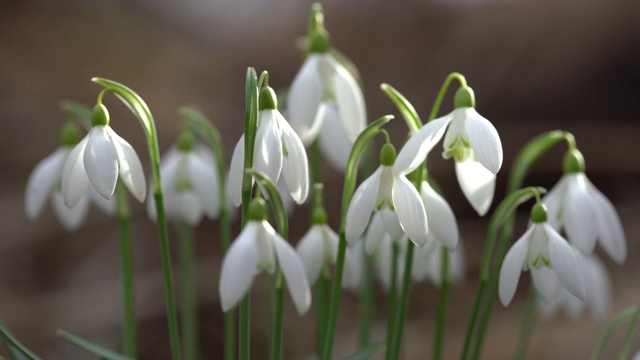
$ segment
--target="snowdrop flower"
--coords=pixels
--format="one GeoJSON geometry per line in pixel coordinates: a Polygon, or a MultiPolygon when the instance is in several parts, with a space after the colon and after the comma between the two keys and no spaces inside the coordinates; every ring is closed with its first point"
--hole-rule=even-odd
{"type": "MultiPolygon", "coordinates": [[[[206,146],[194,146],[192,135],[186,131],[179,138],[177,148],[173,148],[163,157],[160,168],[166,214],[168,218],[187,222],[191,225],[197,225],[201,220],[203,216],[213,219],[217,218],[219,213],[219,191],[218,176],[213,155],[206,146]]],[[[156,219],[156,211],[155,200],[150,192],[147,207],[148,214],[152,219],[156,219]]]]}
{"type": "Polygon", "coordinates": [[[319,138],[319,145],[323,154],[332,166],[339,170],[344,171],[353,145],[357,137],[366,126],[366,112],[363,94],[359,84],[349,71],[339,62],[331,52],[329,35],[324,28],[321,8],[313,8],[312,19],[309,36],[310,46],[310,53],[292,83],[288,94],[287,111],[292,126],[307,147],[319,138]]]}
{"type": "MultiPolygon", "coordinates": [[[[306,152],[300,139],[286,120],[277,109],[277,98],[272,88],[267,86],[262,89],[259,97],[260,109],[258,116],[258,125],[255,142],[253,166],[255,170],[263,172],[276,184],[282,175],[293,200],[300,205],[305,201],[309,192],[309,172],[306,152]]],[[[244,134],[235,147],[232,157],[229,178],[229,184],[231,191],[231,200],[236,207],[242,203],[241,193],[244,165],[244,134]]]]}
{"type": "Polygon", "coordinates": [[[249,215],[250,219],[238,237],[231,245],[223,261],[219,285],[219,290],[222,308],[225,312],[241,301],[251,286],[255,275],[262,271],[273,274],[278,267],[282,270],[288,289],[298,313],[303,314],[309,309],[311,302],[311,297],[309,285],[303,264],[293,247],[278,234],[265,219],[267,214],[265,200],[259,199],[252,202],[249,215]]]}
{"type": "Polygon", "coordinates": [[[531,214],[532,223],[529,228],[514,244],[505,257],[499,274],[499,296],[502,304],[506,306],[510,303],[515,293],[520,276],[521,271],[531,270],[531,274],[534,285],[543,300],[550,301],[558,295],[558,289],[549,282],[549,272],[557,276],[563,286],[572,294],[580,299],[585,299],[585,281],[572,246],[554,230],[547,222],[547,210],[545,204],[537,203],[533,208],[531,214]]]}
{"type": "Polygon", "coordinates": [[[88,134],[77,144],[69,154],[62,172],[62,194],[66,205],[72,207],[78,203],[82,197],[89,184],[105,199],[111,199],[119,176],[123,183],[140,202],[144,201],[146,194],[146,186],[143,169],[137,154],[131,145],[113,131],[109,125],[109,115],[107,109],[101,103],[94,107],[91,120],[92,127],[88,134]]]}
{"type": "MultiPolygon", "coordinates": [[[[308,281],[311,285],[315,284],[324,268],[330,264],[335,264],[337,257],[337,253],[339,241],[339,235],[331,229],[327,223],[327,219],[326,212],[321,208],[317,208],[314,212],[312,221],[312,225],[308,232],[302,237],[297,247],[297,252],[305,268],[308,281]]],[[[357,287],[359,280],[359,272],[357,266],[361,264],[355,257],[360,255],[353,249],[347,247],[345,266],[343,276],[342,286],[346,288],[352,288],[357,287]]]]}
{"type": "Polygon", "coordinates": [[[435,145],[442,137],[447,129],[444,141],[444,151],[443,155],[446,159],[454,157],[457,178],[464,195],[478,214],[482,216],[486,214],[492,202],[495,186],[496,173],[500,170],[503,159],[503,154],[501,142],[497,132],[493,125],[475,110],[475,101],[473,91],[470,87],[461,87],[456,93],[454,102],[455,108],[452,112],[425,125],[408,140],[398,157],[406,156],[423,161],[435,145]]]}
{"type": "Polygon", "coordinates": [[[587,256],[582,255],[579,251],[575,251],[577,256],[585,279],[585,300],[583,301],[574,296],[561,286],[556,278],[549,281],[556,281],[558,287],[560,288],[558,297],[550,302],[539,301],[539,306],[543,314],[548,317],[552,315],[560,308],[564,309],[571,317],[576,318],[580,316],[587,310],[595,319],[604,319],[608,312],[610,305],[612,295],[611,282],[605,265],[595,255],[587,256]]]}
{"type": "MultiPolygon", "coordinates": [[[[428,278],[434,285],[439,287],[442,281],[442,254],[443,244],[434,241],[420,249],[415,249],[422,253],[425,258],[423,261],[415,261],[412,270],[414,281],[418,282],[428,278]]],[[[461,241],[459,245],[455,250],[449,250],[448,275],[449,281],[453,283],[463,280],[466,270],[466,265],[463,247],[461,241]]]]}
{"type": "Polygon", "coordinates": [[[626,240],[620,219],[613,205],[589,180],[584,172],[584,160],[581,153],[576,149],[567,151],[564,160],[564,174],[560,180],[542,200],[549,209],[549,224],[558,230],[564,230],[570,242],[585,255],[591,254],[598,241],[608,255],[619,264],[624,263],[627,253],[626,240]]]}
{"type": "Polygon", "coordinates": [[[380,154],[380,160],[381,164],[377,170],[357,188],[349,206],[346,219],[346,238],[349,243],[353,243],[364,231],[369,222],[372,212],[379,213],[384,225],[384,229],[394,239],[399,239],[403,232],[418,246],[422,246],[428,241],[428,229],[427,216],[423,202],[418,192],[405,176],[419,166],[421,161],[414,158],[400,157],[396,160],[395,148],[388,142],[383,147],[380,154]]]}
{"type": "Polygon", "coordinates": [[[48,198],[51,198],[55,214],[58,219],[67,230],[74,231],[80,228],[84,222],[89,208],[89,201],[91,200],[108,214],[113,214],[115,210],[115,201],[104,199],[91,190],[82,194],[73,207],[68,207],[64,202],[60,186],[64,164],[73,148],[78,142],[79,130],[75,124],[67,123],[61,130],[60,145],[58,149],[38,163],[32,172],[28,180],[25,196],[25,208],[28,218],[33,221],[40,215],[48,198]]]}

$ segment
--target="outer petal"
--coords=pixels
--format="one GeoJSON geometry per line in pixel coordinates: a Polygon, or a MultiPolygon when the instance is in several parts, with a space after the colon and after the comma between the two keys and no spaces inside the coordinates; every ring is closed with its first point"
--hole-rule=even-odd
{"type": "Polygon", "coordinates": [[[465,129],[471,146],[476,155],[477,160],[488,170],[495,174],[500,170],[503,159],[503,152],[500,138],[494,126],[487,119],[483,117],[473,108],[468,108],[466,111],[465,129]]]}
{"type": "Polygon", "coordinates": [[[175,194],[175,201],[174,217],[180,220],[183,220],[193,226],[197,225],[202,220],[203,210],[201,207],[200,197],[194,193],[189,191],[183,191],[175,194]]]}
{"type": "Polygon", "coordinates": [[[279,179],[283,164],[283,149],[276,117],[277,115],[277,110],[264,110],[259,112],[259,119],[255,142],[253,168],[264,173],[275,183],[279,179]]]}
{"type": "Polygon", "coordinates": [[[393,200],[399,220],[400,224],[407,235],[416,245],[421,247],[425,245],[427,241],[428,225],[426,213],[421,197],[416,188],[410,183],[406,177],[401,175],[394,178],[393,189],[393,200]]]}
{"type": "Polygon", "coordinates": [[[109,199],[106,199],[99,194],[93,187],[88,187],[87,192],[92,202],[105,213],[110,216],[116,214],[116,199],[113,197],[109,199]]]}
{"type": "Polygon", "coordinates": [[[560,230],[561,226],[562,214],[564,201],[566,196],[566,187],[568,178],[565,174],[558,182],[542,199],[542,202],[547,206],[548,212],[548,222],[555,230],[560,230]]]}
{"type": "Polygon", "coordinates": [[[555,272],[550,268],[544,266],[536,269],[531,269],[531,274],[533,283],[542,300],[548,303],[555,301],[561,293],[562,287],[555,272]]]}
{"type": "Polygon", "coordinates": [[[292,127],[300,137],[305,144],[309,145],[316,139],[321,126],[321,119],[317,116],[319,107],[322,100],[324,90],[322,84],[318,67],[318,63],[321,59],[321,55],[315,54],[311,54],[306,60],[298,73],[294,79],[289,90],[287,102],[288,115],[292,127]]]}
{"type": "Polygon", "coordinates": [[[483,167],[480,163],[470,158],[462,162],[455,162],[456,175],[461,188],[465,196],[472,206],[480,216],[484,216],[491,205],[495,188],[495,182],[496,178],[495,174],[483,167]]]}
{"type": "Polygon", "coordinates": [[[89,203],[86,196],[82,196],[76,204],[71,208],[67,207],[60,192],[54,190],[52,201],[54,211],[58,219],[67,230],[71,231],[75,231],[79,229],[85,221],[88,210],[89,203]]]}
{"type": "Polygon", "coordinates": [[[440,118],[434,120],[426,124],[407,141],[399,153],[394,164],[393,169],[394,175],[405,175],[416,169],[426,158],[428,154],[442,137],[445,131],[447,126],[453,117],[453,112],[440,118]]]}
{"type": "Polygon", "coordinates": [[[376,212],[381,215],[380,216],[383,226],[383,231],[390,236],[391,240],[398,240],[405,236],[405,232],[402,227],[399,220],[397,213],[387,207],[383,207],[380,211],[376,212]]]}
{"type": "Polygon", "coordinates": [[[371,255],[375,254],[378,250],[384,238],[389,236],[386,232],[384,223],[383,223],[380,212],[376,212],[373,216],[371,220],[370,225],[367,231],[365,239],[365,249],[368,254],[371,255]]]}
{"type": "Polygon", "coordinates": [[[499,295],[501,303],[506,307],[511,301],[516,291],[520,276],[523,269],[528,249],[529,237],[533,231],[533,227],[531,227],[517,240],[508,252],[505,257],[500,270],[499,285],[499,295]]]}
{"type": "Polygon", "coordinates": [[[361,288],[363,267],[364,265],[364,259],[365,255],[362,241],[357,241],[353,246],[346,249],[346,254],[345,265],[342,283],[342,288],[349,289],[355,292],[359,292],[361,288]]]}
{"type": "Polygon", "coordinates": [[[307,277],[309,284],[315,284],[324,263],[324,253],[325,253],[323,236],[321,227],[317,225],[313,225],[306,234],[302,237],[297,246],[297,252],[305,268],[307,277]]]}
{"type": "Polygon", "coordinates": [[[597,189],[585,178],[589,192],[592,196],[597,222],[600,244],[608,255],[621,266],[625,262],[627,253],[627,247],[625,234],[619,217],[612,203],[597,189]]]}
{"type": "Polygon", "coordinates": [[[292,246],[271,229],[279,266],[282,270],[290,294],[298,312],[301,315],[307,312],[311,303],[311,294],[309,285],[303,264],[292,246]]]}
{"type": "Polygon", "coordinates": [[[258,247],[256,243],[256,238],[260,229],[260,223],[251,221],[247,225],[236,240],[232,244],[227,252],[222,264],[219,286],[219,290],[222,309],[225,313],[242,299],[252,284],[258,261],[258,247]]]}
{"type": "Polygon", "coordinates": [[[93,126],[88,135],[89,139],[84,152],[83,161],[87,176],[95,189],[104,197],[108,199],[113,195],[117,181],[118,175],[118,155],[109,133],[108,126],[93,126]]]}
{"type": "Polygon", "coordinates": [[[426,181],[422,183],[421,192],[421,196],[427,215],[429,231],[439,241],[444,245],[451,250],[455,250],[458,246],[459,234],[458,228],[455,216],[451,208],[444,198],[434,191],[426,181]]]}
{"type": "Polygon", "coordinates": [[[366,111],[364,99],[360,86],[347,69],[337,62],[332,59],[335,70],[333,81],[335,99],[337,103],[341,121],[348,135],[349,139],[353,142],[364,129],[366,126],[366,111]]]}
{"type": "Polygon", "coordinates": [[[584,276],[581,271],[582,267],[580,267],[573,249],[566,240],[561,237],[553,228],[548,225],[543,225],[549,241],[549,254],[551,265],[564,287],[572,294],[582,300],[585,300],[585,289],[584,276]]]}
{"type": "Polygon", "coordinates": [[[282,168],[282,175],[288,188],[293,198],[298,204],[302,204],[307,198],[309,191],[309,170],[307,156],[305,149],[300,139],[283,116],[276,110],[276,120],[282,134],[282,143],[285,151],[282,168]]]}
{"type": "Polygon", "coordinates": [[[203,160],[195,153],[189,153],[186,158],[187,162],[186,167],[187,174],[199,202],[199,207],[211,219],[217,218],[219,211],[219,185],[216,170],[208,163],[203,160]]]}
{"type": "Polygon", "coordinates": [[[598,319],[604,319],[609,311],[612,295],[611,282],[605,265],[595,256],[591,256],[590,258],[586,259],[587,269],[591,280],[588,288],[586,288],[588,295],[589,308],[593,316],[598,319]]]}
{"type": "Polygon", "coordinates": [[[244,166],[244,135],[242,135],[235,147],[234,150],[231,161],[230,166],[228,182],[229,192],[231,202],[237,207],[242,203],[242,197],[241,193],[242,189],[243,172],[244,166]]]}
{"type": "Polygon", "coordinates": [[[341,172],[345,171],[354,141],[349,138],[345,129],[341,122],[335,103],[331,102],[321,104],[320,113],[322,117],[321,135],[319,139],[319,145],[323,155],[328,162],[337,170],[341,172]]]}
{"type": "Polygon", "coordinates": [[[367,179],[357,188],[352,198],[348,209],[345,228],[347,241],[351,244],[363,233],[369,222],[370,216],[376,205],[377,194],[380,184],[380,178],[383,168],[381,166],[367,179]]]}
{"type": "Polygon", "coordinates": [[[61,186],[63,197],[67,206],[72,207],[78,202],[83,195],[89,183],[89,181],[85,169],[83,159],[85,148],[89,139],[88,135],[77,144],[69,154],[63,168],[61,186]]]}
{"type": "Polygon", "coordinates": [[[41,212],[46,201],[50,195],[53,189],[60,180],[64,163],[70,151],[68,148],[59,148],[51,154],[38,163],[29,177],[27,184],[25,195],[25,208],[27,215],[30,220],[34,220],[41,212]]]}
{"type": "Polygon", "coordinates": [[[146,183],[142,166],[137,154],[133,147],[125,140],[114,132],[108,125],[106,128],[115,148],[118,157],[119,171],[119,175],[125,185],[138,201],[144,202],[146,194],[146,183]]]}
{"type": "Polygon", "coordinates": [[[564,223],[564,228],[571,243],[586,255],[591,254],[595,247],[598,234],[598,225],[597,216],[594,208],[597,206],[588,191],[584,175],[575,174],[568,177],[567,184],[567,192],[562,215],[564,223]]]}

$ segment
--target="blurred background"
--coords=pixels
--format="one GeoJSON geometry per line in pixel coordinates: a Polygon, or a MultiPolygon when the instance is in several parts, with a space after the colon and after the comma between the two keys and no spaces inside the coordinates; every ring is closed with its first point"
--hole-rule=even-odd
{"type": "MultiPolygon", "coordinates": [[[[222,132],[229,156],[242,131],[244,115],[244,78],[247,65],[270,72],[270,85],[277,89],[289,86],[303,58],[294,43],[305,34],[311,2],[275,0],[139,0],[135,1],[79,0],[40,1],[0,0],[0,316],[16,336],[44,359],[90,359],[89,355],[55,337],[59,327],[114,350],[120,349],[121,288],[117,221],[94,209],[84,227],[76,233],[66,232],[57,221],[49,205],[37,222],[29,222],[24,212],[24,191],[28,176],[36,164],[58,146],[58,128],[68,116],[58,108],[60,99],[70,99],[92,106],[101,87],[89,82],[94,75],[126,83],[146,100],[156,120],[162,152],[170,147],[181,125],[176,109],[182,105],[197,104],[222,132]]],[[[370,121],[397,110],[378,88],[385,81],[402,92],[425,118],[447,73],[459,70],[476,92],[478,111],[493,122],[501,136],[505,155],[494,204],[503,198],[508,168],[520,147],[529,139],[547,130],[562,129],[573,132],[586,159],[588,178],[614,202],[625,228],[629,249],[626,265],[619,267],[603,255],[613,280],[613,299],[607,320],[574,319],[562,314],[536,322],[528,359],[587,359],[612,315],[640,302],[640,222],[640,162],[638,158],[640,95],[640,3],[636,0],[573,0],[325,1],[326,25],[336,47],[349,56],[361,70],[370,121]]],[[[148,218],[143,205],[133,201],[139,348],[140,359],[168,359],[169,347],[156,227],[148,218]]],[[[457,217],[467,256],[467,279],[451,287],[445,357],[458,359],[472,304],[488,218],[479,218],[465,200],[455,180],[453,164],[434,155],[430,164],[430,173],[438,179],[457,217]]],[[[217,293],[220,259],[217,223],[204,220],[197,232],[199,327],[202,359],[218,359],[222,353],[222,315],[217,293]]],[[[424,359],[430,356],[438,290],[427,282],[413,286],[402,353],[405,359],[424,359]]],[[[529,275],[523,275],[518,293],[508,309],[496,303],[483,355],[487,359],[511,359],[525,306],[529,275]]],[[[286,359],[306,359],[314,350],[313,311],[300,319],[287,298],[284,341],[286,359]]],[[[252,347],[256,359],[263,358],[269,343],[269,324],[266,300],[266,277],[259,277],[253,290],[252,347]]],[[[134,117],[112,95],[107,98],[112,127],[135,147],[148,170],[148,158],[143,134],[134,117]]],[[[354,352],[357,341],[357,297],[346,293],[342,301],[335,352],[339,359],[354,352]]],[[[564,143],[541,160],[527,179],[527,184],[551,188],[559,178],[564,143]]],[[[325,165],[326,201],[332,225],[337,228],[342,177],[325,165]]],[[[290,240],[295,243],[307,229],[308,209],[299,207],[293,216],[290,240]]],[[[384,337],[385,293],[377,289],[374,340],[384,337]]],[[[402,119],[388,125],[393,139],[400,144],[406,130],[402,119]]],[[[613,357],[622,342],[622,332],[614,337],[606,352],[613,357]]],[[[524,232],[529,207],[524,205],[516,233],[524,232]]],[[[440,111],[451,111],[452,90],[440,111]]],[[[640,349],[638,338],[631,351],[640,349]]]]}

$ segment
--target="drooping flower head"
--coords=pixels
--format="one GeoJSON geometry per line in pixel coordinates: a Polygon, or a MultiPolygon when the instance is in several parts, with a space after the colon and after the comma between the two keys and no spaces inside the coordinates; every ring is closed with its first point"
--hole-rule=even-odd
{"type": "Polygon", "coordinates": [[[564,230],[571,244],[587,256],[592,253],[598,241],[606,253],[619,264],[624,263],[627,254],[626,237],[619,217],[612,203],[590,182],[585,173],[584,157],[577,149],[571,149],[565,155],[563,163],[564,175],[542,200],[549,209],[549,224],[558,230],[564,230]]]}
{"type": "MultiPolygon", "coordinates": [[[[258,126],[255,141],[253,168],[266,174],[275,184],[282,177],[294,201],[299,204],[305,201],[309,192],[309,172],[306,152],[300,139],[286,120],[277,109],[277,98],[272,88],[266,86],[261,90],[259,99],[260,109],[258,116],[258,126]]],[[[231,200],[236,207],[242,203],[241,192],[244,164],[244,134],[238,142],[232,155],[229,178],[229,184],[231,192],[231,200]]]]}
{"type": "Polygon", "coordinates": [[[107,200],[100,196],[92,189],[81,194],[76,204],[70,208],[65,204],[61,190],[61,181],[64,164],[73,148],[77,145],[80,135],[78,127],[73,122],[68,122],[62,128],[60,134],[60,147],[54,152],[38,163],[29,177],[25,194],[25,209],[29,220],[35,220],[41,213],[47,200],[51,198],[55,215],[67,230],[73,231],[78,229],[83,224],[87,214],[90,200],[108,214],[113,214],[115,210],[115,202],[111,199],[107,200]]]}
{"type": "Polygon", "coordinates": [[[89,184],[105,199],[110,199],[113,194],[119,177],[136,199],[143,203],[146,195],[146,184],[141,163],[135,151],[131,145],[115,133],[109,125],[109,114],[105,106],[98,103],[93,109],[91,121],[92,126],[89,132],[71,151],[65,163],[62,173],[62,192],[64,200],[67,206],[72,207],[80,201],[89,184]]]}
{"type": "MultiPolygon", "coordinates": [[[[184,131],[180,136],[176,147],[172,148],[162,159],[160,171],[164,193],[165,212],[168,218],[186,222],[192,225],[198,224],[204,215],[213,220],[219,215],[219,184],[215,158],[208,147],[195,144],[192,134],[188,131],[184,131]]],[[[155,200],[150,193],[147,205],[147,210],[150,217],[156,219],[156,213],[155,200]]]]}
{"type": "Polygon", "coordinates": [[[515,293],[521,272],[530,270],[534,286],[544,301],[551,301],[558,296],[560,288],[553,282],[556,277],[569,292],[580,299],[585,299],[585,287],[584,276],[581,271],[575,252],[571,245],[563,238],[547,222],[547,210],[545,204],[538,203],[532,209],[531,218],[532,222],[527,230],[513,245],[505,257],[499,274],[499,296],[502,304],[506,306],[510,303],[515,293]]]}
{"type": "Polygon", "coordinates": [[[317,139],[323,155],[337,170],[344,171],[354,142],[359,134],[366,126],[366,112],[363,94],[359,84],[352,74],[339,60],[330,44],[330,37],[324,26],[324,19],[321,6],[317,3],[312,9],[308,38],[309,44],[309,53],[307,58],[292,83],[288,95],[287,110],[291,125],[307,147],[317,139]]]}
{"type": "Polygon", "coordinates": [[[435,145],[442,137],[446,130],[443,157],[454,158],[457,178],[464,195],[479,215],[485,215],[490,207],[494,194],[496,174],[500,170],[503,159],[502,145],[495,127],[475,110],[475,97],[472,89],[467,86],[462,86],[457,91],[454,100],[455,109],[450,113],[425,125],[408,140],[403,149],[408,157],[414,157],[423,161],[435,145]]]}
{"type": "Polygon", "coordinates": [[[252,202],[249,213],[250,219],[238,237],[231,245],[224,258],[220,277],[219,288],[222,310],[226,312],[241,301],[253,283],[253,277],[264,270],[273,275],[279,266],[281,270],[294,304],[299,314],[303,314],[309,309],[311,302],[311,297],[309,285],[303,264],[293,247],[276,232],[266,220],[267,211],[265,202],[261,198],[252,202]]]}

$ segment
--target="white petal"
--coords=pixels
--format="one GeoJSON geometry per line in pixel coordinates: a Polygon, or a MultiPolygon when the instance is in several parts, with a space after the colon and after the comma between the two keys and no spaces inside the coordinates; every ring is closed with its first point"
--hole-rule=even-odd
{"type": "Polygon", "coordinates": [[[222,265],[219,286],[219,290],[222,309],[225,312],[241,301],[251,286],[258,262],[258,248],[256,242],[257,237],[260,230],[260,222],[249,221],[239,236],[231,245],[225,256],[222,265]]]}
{"type": "Polygon", "coordinates": [[[305,268],[305,270],[309,284],[315,284],[316,281],[324,264],[324,243],[322,231],[323,231],[321,227],[317,225],[313,225],[306,234],[302,237],[297,246],[297,252],[305,268]]]}
{"type": "Polygon", "coordinates": [[[282,144],[286,150],[283,161],[282,170],[282,175],[294,201],[301,205],[306,199],[309,192],[309,169],[307,155],[304,147],[300,139],[283,116],[276,110],[276,120],[282,134],[282,144]]]}
{"type": "Polygon", "coordinates": [[[444,198],[434,191],[426,181],[422,183],[421,192],[421,196],[427,215],[429,232],[439,241],[450,250],[454,250],[458,247],[459,233],[455,216],[451,208],[444,198]]]}
{"type": "Polygon", "coordinates": [[[565,288],[572,294],[582,300],[585,300],[585,292],[584,277],[581,271],[582,267],[578,263],[574,250],[569,243],[556,232],[553,228],[548,225],[544,225],[549,241],[549,259],[555,272],[565,288]]]}
{"type": "Polygon", "coordinates": [[[453,112],[440,118],[434,120],[426,124],[407,141],[399,153],[394,164],[393,169],[394,175],[404,175],[409,173],[416,169],[426,158],[428,154],[442,137],[452,117],[453,112]]]}
{"type": "Polygon", "coordinates": [[[70,151],[70,148],[59,148],[51,154],[46,157],[38,163],[30,175],[27,184],[25,195],[25,208],[28,219],[33,220],[39,215],[43,208],[52,191],[61,178],[64,163],[70,151]]]}
{"type": "Polygon", "coordinates": [[[488,170],[495,174],[500,170],[503,159],[503,152],[500,138],[494,126],[487,119],[483,117],[473,108],[466,108],[466,115],[465,128],[471,147],[475,154],[478,161],[488,170]]]}
{"type": "Polygon", "coordinates": [[[301,315],[307,312],[311,304],[311,294],[304,267],[300,259],[292,246],[276,233],[274,231],[272,234],[279,265],[282,271],[286,281],[288,289],[298,313],[301,315]]]}
{"type": "Polygon", "coordinates": [[[496,178],[495,174],[483,167],[480,163],[470,158],[462,162],[455,162],[456,175],[461,188],[465,196],[475,210],[480,216],[484,216],[487,212],[492,203],[495,187],[495,182],[496,178]]]}
{"type": "Polygon", "coordinates": [[[144,202],[146,195],[146,182],[141,162],[134,148],[125,140],[116,133],[108,126],[106,128],[117,153],[119,169],[119,175],[125,185],[138,201],[144,202]]]}
{"type": "Polygon", "coordinates": [[[181,191],[175,195],[175,207],[174,211],[177,218],[184,221],[193,226],[197,225],[202,219],[203,213],[199,196],[190,191],[181,191]]]}
{"type": "Polygon", "coordinates": [[[83,160],[85,148],[90,137],[87,135],[77,144],[69,154],[63,168],[61,186],[63,197],[67,206],[71,207],[75,205],[83,195],[89,183],[89,180],[86,173],[83,160]]]}
{"type": "Polygon", "coordinates": [[[569,239],[572,244],[586,255],[591,254],[595,247],[598,234],[598,225],[596,213],[594,209],[596,205],[593,201],[588,191],[584,177],[576,174],[568,177],[567,192],[562,215],[564,223],[564,228],[569,239]]]}
{"type": "Polygon", "coordinates": [[[358,293],[360,292],[362,280],[364,263],[364,258],[366,255],[363,248],[362,241],[358,241],[353,246],[346,249],[345,267],[342,282],[342,287],[358,293]]]}
{"type": "Polygon", "coordinates": [[[335,74],[333,80],[335,99],[337,103],[341,121],[351,141],[355,141],[358,136],[366,127],[366,111],[363,94],[359,85],[348,70],[336,61],[332,61],[335,68],[335,74]]]}
{"type": "Polygon", "coordinates": [[[288,115],[292,127],[306,145],[310,145],[317,137],[321,123],[321,119],[317,117],[318,111],[324,92],[317,63],[321,60],[321,55],[311,54],[306,60],[298,73],[294,79],[289,90],[287,102],[288,115]]]}
{"type": "Polygon", "coordinates": [[[230,199],[234,206],[238,207],[242,202],[242,187],[244,168],[244,135],[242,135],[235,147],[234,150],[231,161],[228,179],[228,183],[230,199]]]}
{"type": "Polygon", "coordinates": [[[276,117],[277,110],[264,110],[259,112],[259,119],[255,142],[253,165],[254,169],[264,173],[269,177],[272,182],[276,183],[279,179],[283,163],[283,149],[277,122],[276,117]]]}
{"type": "Polygon", "coordinates": [[[531,269],[531,274],[533,283],[541,299],[545,302],[552,302],[559,298],[562,287],[560,282],[554,270],[545,266],[535,269],[531,269]]]}
{"type": "Polygon", "coordinates": [[[82,196],[74,206],[70,208],[65,204],[61,193],[55,190],[52,195],[52,202],[55,213],[58,219],[67,230],[71,231],[75,231],[79,229],[85,221],[88,210],[88,200],[86,196],[82,196]]]}
{"type": "Polygon", "coordinates": [[[365,249],[368,254],[371,255],[375,254],[378,250],[385,236],[389,236],[385,230],[385,226],[382,220],[380,212],[376,212],[373,216],[371,220],[370,225],[367,231],[365,239],[365,249]]]}
{"type": "Polygon", "coordinates": [[[188,177],[202,209],[210,219],[216,219],[219,213],[219,185],[217,176],[217,172],[211,164],[206,162],[194,153],[190,153],[187,157],[187,161],[186,169],[188,177]]]}
{"type": "Polygon", "coordinates": [[[336,106],[334,102],[328,102],[321,105],[320,113],[323,119],[322,121],[321,134],[319,140],[319,145],[324,158],[337,170],[343,173],[345,172],[354,141],[349,138],[346,131],[341,122],[336,106]]]}
{"type": "Polygon", "coordinates": [[[560,230],[562,217],[563,206],[566,196],[566,187],[568,178],[565,174],[558,182],[542,199],[542,202],[547,206],[548,214],[548,218],[547,222],[556,230],[560,230]]]}
{"type": "MultiPolygon", "coordinates": [[[[147,200],[146,205],[147,214],[152,221],[157,221],[157,213],[155,201],[155,198],[152,192],[152,188],[149,188],[149,192],[147,200]]],[[[165,203],[165,212],[166,210],[166,199],[167,193],[166,190],[163,198],[165,203]]]]}
{"type": "Polygon", "coordinates": [[[588,293],[588,301],[590,310],[593,316],[598,319],[604,319],[609,311],[612,295],[611,282],[605,265],[595,256],[591,256],[587,261],[587,267],[588,275],[590,278],[590,287],[586,289],[588,293]]]}
{"type": "Polygon", "coordinates": [[[380,216],[383,226],[384,232],[389,235],[392,240],[398,240],[405,236],[405,232],[400,224],[398,214],[394,211],[387,207],[383,207],[380,211],[376,212],[381,215],[380,216]]]}
{"type": "Polygon", "coordinates": [[[425,245],[427,241],[428,225],[427,218],[423,202],[417,190],[413,185],[404,175],[394,177],[393,188],[393,202],[402,228],[407,235],[417,246],[421,247],[425,245]]]}
{"type": "Polygon", "coordinates": [[[103,197],[92,187],[88,187],[87,192],[92,202],[105,213],[110,216],[116,213],[117,206],[115,197],[108,199],[103,197]]]}
{"type": "Polygon", "coordinates": [[[459,242],[457,249],[451,251],[450,256],[450,277],[452,282],[457,282],[463,280],[465,276],[466,270],[466,266],[465,253],[464,249],[463,242],[459,242]]]}
{"type": "Polygon", "coordinates": [[[370,216],[376,205],[376,201],[383,167],[381,165],[377,170],[358,187],[352,198],[348,209],[345,227],[347,241],[351,244],[363,233],[369,222],[370,216]]]}
{"type": "Polygon", "coordinates": [[[104,197],[108,199],[113,195],[117,181],[118,175],[118,156],[114,144],[111,139],[106,126],[93,126],[89,133],[89,140],[84,151],[83,160],[87,176],[95,189],[104,197]]]}
{"type": "Polygon", "coordinates": [[[585,178],[589,192],[592,196],[597,222],[600,244],[608,255],[621,266],[625,262],[627,253],[627,247],[625,234],[619,217],[613,204],[594,186],[585,178]]]}
{"type": "Polygon", "coordinates": [[[505,257],[500,270],[499,281],[499,297],[501,302],[505,307],[509,305],[516,291],[520,276],[523,269],[528,249],[529,239],[534,227],[530,227],[514,244],[508,252],[505,257]]]}

